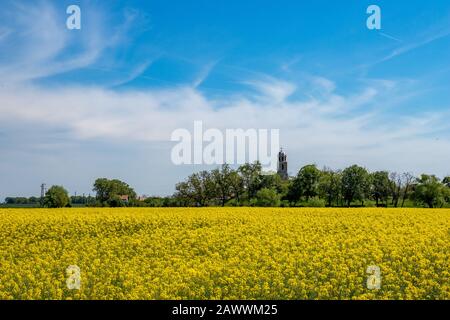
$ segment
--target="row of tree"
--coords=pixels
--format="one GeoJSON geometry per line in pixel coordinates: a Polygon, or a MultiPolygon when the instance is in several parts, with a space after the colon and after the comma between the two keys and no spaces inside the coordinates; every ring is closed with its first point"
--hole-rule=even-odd
{"type": "Polygon", "coordinates": [[[60,186],[53,186],[47,191],[43,200],[43,206],[52,208],[65,207],[71,206],[75,204],[79,204],[87,206],[104,207],[112,207],[133,206],[140,205],[136,199],[136,192],[126,183],[116,179],[111,180],[104,178],[99,178],[94,183],[93,190],[96,194],[95,198],[90,197],[73,197],[69,198],[67,190],[60,186]]]}
{"type": "Polygon", "coordinates": [[[253,164],[245,164],[241,166],[236,170],[231,169],[229,165],[224,165],[220,168],[215,169],[211,171],[203,171],[190,175],[187,180],[176,185],[176,192],[173,197],[178,200],[182,206],[213,206],[218,205],[223,206],[227,205],[242,206],[247,206],[251,205],[255,206],[264,205],[279,206],[281,198],[280,195],[284,195],[288,192],[289,184],[283,181],[279,175],[275,174],[267,175],[263,174],[261,165],[258,162],[253,164]]]}
{"type": "Polygon", "coordinates": [[[135,191],[126,183],[116,179],[110,180],[101,177],[94,182],[93,190],[96,194],[96,197],[86,196],[69,196],[68,191],[62,186],[53,186],[48,189],[43,198],[33,197],[28,198],[24,197],[9,197],[5,198],[5,206],[42,206],[52,208],[56,208],[76,206],[116,207],[125,206],[137,206],[142,204],[137,200],[135,191]]]}
{"type": "Polygon", "coordinates": [[[4,203],[7,205],[39,205],[41,201],[42,200],[38,197],[33,197],[9,197],[5,198],[4,203]]]}
{"type": "MultiPolygon", "coordinates": [[[[39,197],[31,196],[33,197],[9,197],[5,198],[4,203],[7,206],[11,206],[11,207],[15,206],[19,207],[21,206],[38,207],[43,205],[43,200],[39,197]]],[[[96,203],[96,197],[89,196],[83,195],[74,195],[70,196],[69,203],[74,205],[81,206],[85,206],[96,203]]],[[[55,189],[51,189],[53,190],[48,194],[53,194],[55,189]]]]}
{"type": "Polygon", "coordinates": [[[386,171],[368,172],[365,168],[355,165],[341,171],[325,168],[321,170],[315,165],[308,165],[301,168],[296,176],[284,182],[277,174],[263,174],[259,163],[241,165],[236,171],[226,165],[211,171],[204,171],[193,174],[183,182],[177,184],[174,198],[184,206],[294,206],[361,206],[370,205],[387,207],[422,206],[433,208],[446,206],[450,205],[450,176],[441,181],[434,175],[423,175],[416,177],[410,173],[390,173],[386,171]]]}
{"type": "Polygon", "coordinates": [[[442,181],[433,175],[423,175],[416,177],[410,173],[401,174],[384,171],[368,172],[365,168],[355,165],[342,170],[318,169],[316,165],[307,165],[300,169],[297,175],[287,180],[282,180],[278,174],[264,174],[259,162],[251,164],[245,164],[235,169],[226,164],[211,171],[202,171],[191,175],[184,181],[177,184],[175,194],[170,197],[153,197],[145,199],[138,199],[135,191],[125,182],[115,179],[111,180],[104,178],[97,179],[92,187],[96,197],[76,196],[69,197],[67,190],[61,186],[52,186],[46,193],[43,199],[35,197],[28,198],[16,197],[5,198],[6,205],[39,205],[47,207],[65,207],[74,205],[108,207],[133,206],[168,207],[236,206],[259,206],[263,207],[292,206],[321,207],[377,206],[390,207],[417,206],[435,208],[450,206],[450,177],[446,177],[442,181]]]}

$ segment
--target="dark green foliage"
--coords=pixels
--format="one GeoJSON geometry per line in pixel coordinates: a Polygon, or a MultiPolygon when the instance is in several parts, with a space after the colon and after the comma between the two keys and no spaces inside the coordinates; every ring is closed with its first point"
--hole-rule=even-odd
{"type": "Polygon", "coordinates": [[[449,196],[449,189],[443,184],[440,181],[436,176],[423,174],[417,180],[417,184],[415,188],[414,197],[415,201],[419,204],[424,204],[430,208],[443,207],[445,203],[449,196]]]}
{"type": "Polygon", "coordinates": [[[445,177],[442,182],[446,187],[450,188],[450,176],[446,177],[445,177]]]}
{"type": "Polygon", "coordinates": [[[138,200],[134,191],[128,184],[116,179],[111,180],[103,178],[97,179],[94,184],[95,197],[77,196],[69,197],[66,190],[59,186],[54,186],[48,190],[44,199],[33,197],[6,197],[4,207],[35,207],[43,205],[48,207],[85,206],[99,206],[120,207],[124,206],[145,207],[169,207],[238,206],[259,206],[264,207],[279,206],[283,207],[296,206],[304,207],[361,206],[405,207],[421,206],[433,208],[450,206],[450,176],[440,180],[435,175],[423,175],[418,179],[410,173],[399,174],[394,172],[380,171],[369,173],[365,168],[354,165],[342,171],[336,171],[326,168],[320,170],[314,165],[303,166],[294,178],[285,181],[277,174],[267,174],[262,172],[261,164],[257,162],[253,164],[244,164],[235,170],[226,164],[211,171],[202,171],[191,175],[184,181],[177,184],[175,194],[170,197],[153,197],[142,200],[138,200]]]}
{"type": "Polygon", "coordinates": [[[341,196],[342,174],[340,171],[334,171],[330,169],[325,168],[321,173],[319,180],[318,186],[319,192],[319,196],[326,201],[326,206],[330,207],[334,205],[340,205],[341,196]]]}
{"type": "Polygon", "coordinates": [[[300,169],[296,177],[292,182],[292,185],[289,191],[288,196],[289,200],[295,202],[303,198],[307,202],[309,198],[317,196],[319,192],[319,182],[321,171],[317,169],[316,165],[307,165],[300,169]]]}
{"type": "Polygon", "coordinates": [[[69,199],[68,192],[61,186],[52,186],[46,193],[44,199],[43,204],[45,207],[52,208],[60,208],[69,206],[70,202],[70,197],[69,199]]]}
{"type": "Polygon", "coordinates": [[[372,187],[371,191],[373,199],[376,201],[376,206],[380,206],[380,202],[384,203],[387,208],[387,203],[389,195],[390,190],[390,186],[389,173],[386,171],[378,171],[371,174],[371,179],[372,187]]]}
{"type": "Polygon", "coordinates": [[[349,167],[342,171],[336,171],[326,168],[320,170],[314,165],[308,165],[301,168],[295,178],[287,181],[282,180],[277,174],[266,175],[262,173],[260,163],[246,164],[235,170],[226,165],[209,172],[204,171],[198,174],[193,174],[184,182],[178,184],[174,198],[183,206],[288,206],[314,207],[335,206],[384,206],[409,206],[418,205],[432,207],[450,205],[450,178],[446,178],[441,182],[434,176],[424,176],[416,181],[415,177],[409,173],[398,174],[381,171],[370,173],[364,168],[356,165],[349,167]]]}
{"type": "Polygon", "coordinates": [[[128,203],[130,203],[136,199],[136,194],[132,188],[126,183],[116,179],[110,180],[104,178],[100,178],[95,181],[93,191],[96,192],[96,200],[100,206],[104,206],[117,207],[124,206],[128,203]],[[121,199],[121,196],[128,196],[128,200],[121,199]]]}
{"type": "Polygon", "coordinates": [[[257,192],[256,196],[257,202],[256,200],[256,205],[260,207],[276,207],[280,206],[280,197],[276,190],[267,188],[263,188],[257,192]]]}
{"type": "Polygon", "coordinates": [[[363,206],[364,200],[368,198],[370,191],[370,177],[366,169],[358,166],[354,165],[342,171],[342,193],[343,199],[349,207],[353,201],[360,201],[363,206]]]}

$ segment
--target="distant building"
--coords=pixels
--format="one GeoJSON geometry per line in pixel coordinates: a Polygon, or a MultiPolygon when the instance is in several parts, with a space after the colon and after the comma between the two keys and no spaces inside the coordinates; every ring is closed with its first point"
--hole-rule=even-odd
{"type": "Polygon", "coordinates": [[[148,196],[144,195],[140,196],[136,199],[139,201],[144,201],[149,198],[148,196]]]}
{"type": "Polygon", "coordinates": [[[289,176],[288,177],[287,160],[287,154],[281,149],[278,155],[278,168],[277,172],[280,177],[284,180],[288,180],[289,176]]]}
{"type": "Polygon", "coordinates": [[[129,196],[127,195],[119,195],[120,200],[126,202],[130,201],[129,200],[129,196]]]}

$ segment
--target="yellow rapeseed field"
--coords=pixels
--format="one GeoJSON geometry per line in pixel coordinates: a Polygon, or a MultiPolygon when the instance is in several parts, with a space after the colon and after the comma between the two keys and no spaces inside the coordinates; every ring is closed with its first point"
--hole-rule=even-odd
{"type": "Polygon", "coordinates": [[[0,209],[0,299],[450,299],[449,272],[450,248],[450,210],[406,209],[304,209],[259,208],[149,209],[128,208],[118,209],[80,208],[76,209],[0,209]],[[379,277],[366,272],[370,270],[380,269],[379,277]],[[372,280],[380,285],[380,290],[370,286],[372,280]]]}

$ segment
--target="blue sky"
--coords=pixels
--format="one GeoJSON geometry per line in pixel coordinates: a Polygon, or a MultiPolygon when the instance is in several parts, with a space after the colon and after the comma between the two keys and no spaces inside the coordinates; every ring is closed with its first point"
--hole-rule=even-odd
{"type": "Polygon", "coordinates": [[[0,19],[0,197],[38,194],[40,183],[65,185],[71,193],[90,193],[95,177],[119,178],[128,182],[141,194],[171,194],[175,184],[191,172],[201,170],[203,166],[175,166],[170,162],[171,132],[178,128],[192,129],[194,120],[201,120],[209,128],[280,128],[281,142],[289,154],[289,170],[292,175],[303,165],[313,163],[338,169],[356,163],[373,170],[388,169],[397,171],[428,172],[442,176],[450,174],[450,3],[446,0],[420,1],[316,1],[3,1],[0,19]],[[67,18],[66,7],[72,4],[81,6],[82,30],[67,30],[65,23],[67,18]],[[368,30],[366,8],[372,4],[379,5],[382,15],[382,30],[368,30]]]}

